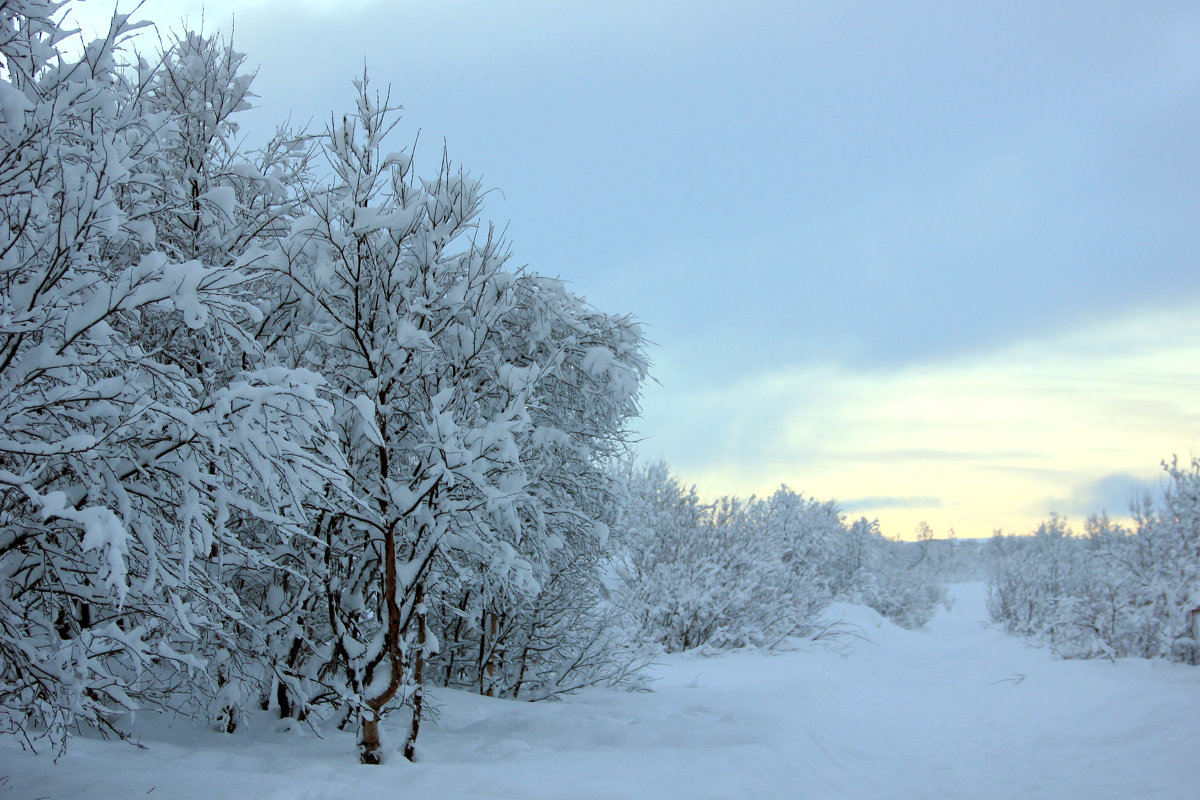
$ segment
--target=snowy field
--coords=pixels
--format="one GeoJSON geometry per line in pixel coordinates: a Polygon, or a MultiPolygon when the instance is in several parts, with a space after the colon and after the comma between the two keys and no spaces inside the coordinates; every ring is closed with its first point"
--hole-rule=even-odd
{"type": "Polygon", "coordinates": [[[830,612],[859,632],[837,644],[771,656],[747,653],[711,657],[680,656],[663,659],[649,693],[589,691],[561,703],[527,704],[443,691],[435,695],[439,716],[422,733],[418,764],[408,763],[392,750],[383,767],[359,767],[350,735],[277,732],[266,715],[256,720],[255,729],[230,737],[195,729],[189,723],[139,720],[146,748],[77,738],[59,765],[21,753],[14,741],[0,742],[0,798],[178,798],[277,798],[281,800],[523,798],[1197,798],[1200,792],[1200,669],[1141,660],[1066,662],[986,627],[982,584],[952,586],[952,609],[939,613],[925,632],[897,629],[867,609],[836,605],[830,612]]]}

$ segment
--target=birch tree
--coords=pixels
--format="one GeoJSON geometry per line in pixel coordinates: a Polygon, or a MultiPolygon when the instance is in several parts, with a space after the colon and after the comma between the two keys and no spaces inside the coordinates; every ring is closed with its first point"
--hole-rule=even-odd
{"type": "Polygon", "coordinates": [[[321,378],[307,371],[230,375],[225,384],[208,386],[152,340],[143,323],[148,315],[214,342],[240,340],[239,322],[255,314],[241,290],[253,279],[238,257],[184,260],[160,244],[151,220],[156,207],[139,177],[162,154],[162,131],[172,124],[168,114],[148,113],[142,98],[152,71],[123,72],[116,59],[119,45],[132,26],[116,15],[106,35],[72,58],[59,51],[66,34],[54,24],[55,4],[17,0],[0,5],[0,114],[0,203],[6,223],[0,238],[0,601],[0,724],[35,746],[44,740],[61,749],[67,728],[80,723],[118,731],[112,721],[122,712],[148,706],[193,702],[218,689],[217,662],[240,658],[245,629],[239,596],[223,581],[223,562],[262,559],[242,545],[230,520],[240,515],[262,521],[279,538],[297,531],[294,498],[329,479],[317,454],[328,407],[316,394],[321,378]]]}

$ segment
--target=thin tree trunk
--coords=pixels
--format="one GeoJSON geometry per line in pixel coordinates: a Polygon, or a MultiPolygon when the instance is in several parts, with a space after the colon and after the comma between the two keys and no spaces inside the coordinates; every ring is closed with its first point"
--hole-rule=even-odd
{"type": "Polygon", "coordinates": [[[388,656],[390,674],[388,684],[379,695],[366,701],[367,709],[362,715],[362,732],[360,742],[360,763],[373,765],[381,763],[379,731],[378,727],[382,708],[394,698],[402,682],[403,667],[400,644],[401,638],[400,609],[396,598],[397,584],[395,528],[398,523],[394,522],[387,528],[384,539],[384,595],[387,618],[384,643],[388,656]]]}
{"type": "Polygon", "coordinates": [[[293,714],[293,709],[287,688],[284,682],[277,677],[276,680],[276,698],[279,709],[279,716],[281,719],[290,718],[293,714]]]}
{"type": "MultiPolygon", "coordinates": [[[[237,709],[235,705],[227,702],[220,710],[217,717],[218,726],[220,731],[227,734],[233,734],[237,726],[237,709]]],[[[229,683],[229,679],[226,665],[222,665],[218,670],[217,683],[219,689],[224,687],[229,683]]]]}
{"type": "Polygon", "coordinates": [[[450,645],[443,641],[443,647],[446,654],[445,681],[444,686],[456,686],[457,680],[454,671],[456,664],[456,655],[462,642],[462,631],[465,617],[470,597],[470,591],[467,591],[458,607],[461,614],[456,618],[450,645]]]}
{"type": "Polygon", "coordinates": [[[481,696],[486,693],[487,682],[486,675],[488,639],[488,612],[485,604],[482,608],[480,623],[479,644],[479,651],[476,666],[478,674],[478,685],[481,696]]]}
{"type": "Polygon", "coordinates": [[[488,643],[487,658],[484,670],[485,684],[483,695],[490,697],[495,697],[496,649],[498,645],[499,626],[500,622],[499,617],[494,611],[489,613],[488,629],[489,639],[488,643]]]}
{"type": "Polygon", "coordinates": [[[410,761],[415,761],[415,745],[419,732],[423,711],[423,686],[426,657],[425,649],[427,641],[427,617],[425,604],[424,583],[419,581],[415,588],[415,612],[417,624],[417,642],[413,672],[414,686],[412,720],[409,734],[404,749],[404,757],[410,761]]]}

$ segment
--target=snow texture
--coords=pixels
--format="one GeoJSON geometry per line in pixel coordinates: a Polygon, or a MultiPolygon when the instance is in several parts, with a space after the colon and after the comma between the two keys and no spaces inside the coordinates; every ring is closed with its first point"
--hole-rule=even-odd
{"type": "MultiPolygon", "coordinates": [[[[830,611],[844,635],[771,657],[747,650],[709,659],[685,654],[663,658],[650,694],[591,689],[558,703],[522,703],[445,690],[431,692],[438,714],[423,733],[415,764],[388,748],[381,768],[356,765],[352,735],[325,730],[323,739],[258,715],[246,730],[227,736],[139,713],[136,721],[144,751],[121,743],[78,737],[60,763],[24,754],[12,740],[0,742],[0,772],[7,776],[5,798],[86,797],[102,800],[147,796],[199,800],[213,797],[322,800],[348,797],[464,800],[468,798],[843,798],[1195,798],[1199,774],[1200,671],[1156,660],[1064,661],[988,626],[983,584],[958,584],[951,588],[952,609],[940,612],[923,632],[899,629],[869,609],[836,603],[830,611]]],[[[397,722],[388,739],[396,746],[404,737],[397,722]]]]}

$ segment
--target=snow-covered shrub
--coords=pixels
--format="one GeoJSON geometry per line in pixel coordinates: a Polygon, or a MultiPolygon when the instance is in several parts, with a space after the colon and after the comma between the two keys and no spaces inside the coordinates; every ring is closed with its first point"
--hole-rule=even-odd
{"type": "Polygon", "coordinates": [[[989,606],[993,619],[1002,620],[1009,632],[1029,636],[1047,635],[1059,625],[1062,605],[1081,587],[1082,547],[1063,518],[1053,515],[1030,537],[1012,537],[997,533],[992,542],[989,606]]]}
{"type": "Polygon", "coordinates": [[[429,664],[457,609],[479,608],[480,625],[465,632],[480,639],[488,676],[509,653],[497,652],[499,629],[530,614],[554,574],[588,549],[606,528],[599,514],[607,493],[599,464],[621,440],[646,369],[640,330],[627,319],[596,313],[555,282],[507,269],[507,244],[479,221],[484,193],[478,183],[444,157],[433,178],[417,179],[409,152],[382,149],[398,118],[386,99],[371,92],[365,76],[358,83],[357,109],[332,123],[320,141],[335,176],[330,186],[311,189],[305,212],[269,259],[294,301],[285,305],[291,339],[278,343],[298,364],[324,375],[350,496],[312,495],[311,551],[302,558],[311,583],[295,586],[291,606],[313,604],[325,613],[306,613],[281,670],[290,708],[325,703],[348,720],[361,718],[363,761],[378,759],[378,720],[387,709],[407,702],[414,711],[407,753],[411,755],[422,712],[423,685],[441,664],[429,664]]]}
{"type": "Polygon", "coordinates": [[[504,692],[547,695],[587,682],[619,679],[637,660],[613,655],[623,646],[599,578],[616,485],[601,467],[621,445],[647,367],[640,330],[629,319],[596,312],[556,282],[507,268],[507,245],[478,219],[484,192],[445,158],[433,177],[419,180],[407,153],[381,150],[395,114],[360,82],[356,108],[317,138],[333,179],[320,184],[309,174],[312,138],[279,133],[260,152],[244,155],[234,146],[237,114],[251,97],[241,55],[215,37],[181,34],[158,59],[120,66],[116,53],[128,26],[123,17],[76,59],[59,52],[58,3],[11,0],[0,7],[0,404],[0,730],[61,745],[73,725],[110,726],[123,711],[166,705],[231,732],[248,701],[300,718],[318,709],[363,725],[364,761],[377,759],[379,715],[405,701],[414,708],[408,755],[417,735],[428,661],[438,653],[437,623],[462,598],[481,598],[484,611],[515,626],[483,664],[519,677],[504,692]]]}
{"type": "Polygon", "coordinates": [[[941,565],[931,556],[927,543],[889,540],[882,536],[877,523],[862,517],[850,525],[841,541],[845,554],[838,557],[833,563],[854,566],[853,571],[845,572],[836,595],[837,599],[868,606],[902,627],[919,628],[928,622],[945,596],[944,573],[941,565]]]}
{"type": "MultiPolygon", "coordinates": [[[[233,568],[266,562],[237,535],[241,519],[269,527],[271,541],[286,542],[296,530],[297,486],[327,480],[314,444],[322,438],[327,406],[316,394],[319,378],[309,373],[265,369],[242,326],[257,315],[248,289],[256,280],[244,256],[249,238],[233,236],[186,253],[169,239],[163,195],[191,197],[205,215],[213,199],[177,185],[181,173],[158,169],[174,159],[170,144],[189,110],[176,102],[152,103],[159,68],[176,63],[169,54],[158,66],[119,67],[116,51],[130,26],[118,15],[106,35],[74,57],[58,51],[65,34],[52,22],[59,4],[18,0],[0,5],[0,205],[6,222],[0,231],[0,671],[0,726],[33,744],[45,737],[61,748],[68,726],[110,727],[114,716],[129,709],[185,702],[185,711],[203,717],[218,696],[217,714],[232,714],[234,670],[254,654],[239,597],[228,579],[233,568]],[[218,377],[177,341],[204,342],[204,363],[233,363],[218,377]]],[[[222,214],[238,205],[221,198],[222,214]]]]}
{"type": "Polygon", "coordinates": [[[519,300],[506,327],[508,358],[532,371],[531,400],[527,405],[530,425],[516,437],[530,498],[522,524],[530,533],[514,546],[536,568],[537,594],[506,592],[490,575],[490,564],[449,550],[458,567],[439,573],[458,576],[439,591],[446,599],[435,608],[441,649],[433,665],[435,679],[495,696],[545,698],[586,684],[623,682],[643,659],[626,638],[600,581],[611,542],[608,533],[622,502],[621,487],[604,466],[621,451],[624,421],[632,411],[630,391],[644,370],[639,331],[627,318],[601,314],[567,292],[560,282],[522,273],[513,281],[519,300]]]}
{"type": "Polygon", "coordinates": [[[701,503],[694,490],[682,487],[661,464],[634,468],[629,473],[630,498],[621,553],[615,562],[617,602],[630,613],[641,636],[671,652],[698,647],[768,646],[810,629],[827,603],[837,599],[868,604],[902,624],[917,627],[929,619],[943,589],[932,572],[912,563],[900,544],[883,539],[876,524],[863,520],[846,527],[834,503],[811,500],[784,487],[767,499],[722,498],[712,504],[701,503]]]}
{"type": "Polygon", "coordinates": [[[608,599],[601,575],[602,562],[593,556],[583,555],[558,562],[536,595],[519,603],[483,603],[476,594],[464,594],[458,605],[445,608],[434,622],[439,630],[440,651],[430,662],[433,683],[473,691],[489,696],[536,700],[555,697],[589,686],[639,685],[641,670],[649,664],[651,652],[630,636],[624,613],[608,599]]]}
{"type": "Polygon", "coordinates": [[[1063,656],[1086,657],[1101,655],[1148,655],[1144,625],[1128,612],[1135,610],[1131,579],[1117,554],[1126,549],[1129,532],[1101,518],[1088,519],[1089,536],[1077,537],[1061,518],[1053,517],[1032,536],[995,536],[990,544],[989,611],[1011,633],[1045,641],[1063,656]]]}
{"type": "Polygon", "coordinates": [[[672,653],[700,646],[722,647],[773,644],[807,625],[828,596],[823,587],[805,582],[804,543],[799,536],[788,552],[766,538],[762,503],[725,498],[713,505],[702,505],[692,490],[684,490],[661,464],[635,470],[631,481],[625,547],[615,567],[619,578],[617,603],[631,612],[642,635],[672,653]]]}
{"type": "Polygon", "coordinates": [[[1158,502],[1145,501],[1134,508],[1135,528],[1130,531],[1103,516],[1090,516],[1083,536],[1073,536],[1060,518],[1052,518],[1032,537],[996,537],[992,544],[989,606],[993,617],[1011,632],[1047,641],[1058,653],[1068,657],[1121,656],[1155,657],[1195,664],[1200,659],[1195,638],[1196,612],[1200,604],[1200,581],[1196,578],[1200,559],[1200,466],[1194,461],[1187,470],[1174,461],[1164,466],[1169,480],[1158,502]]]}

